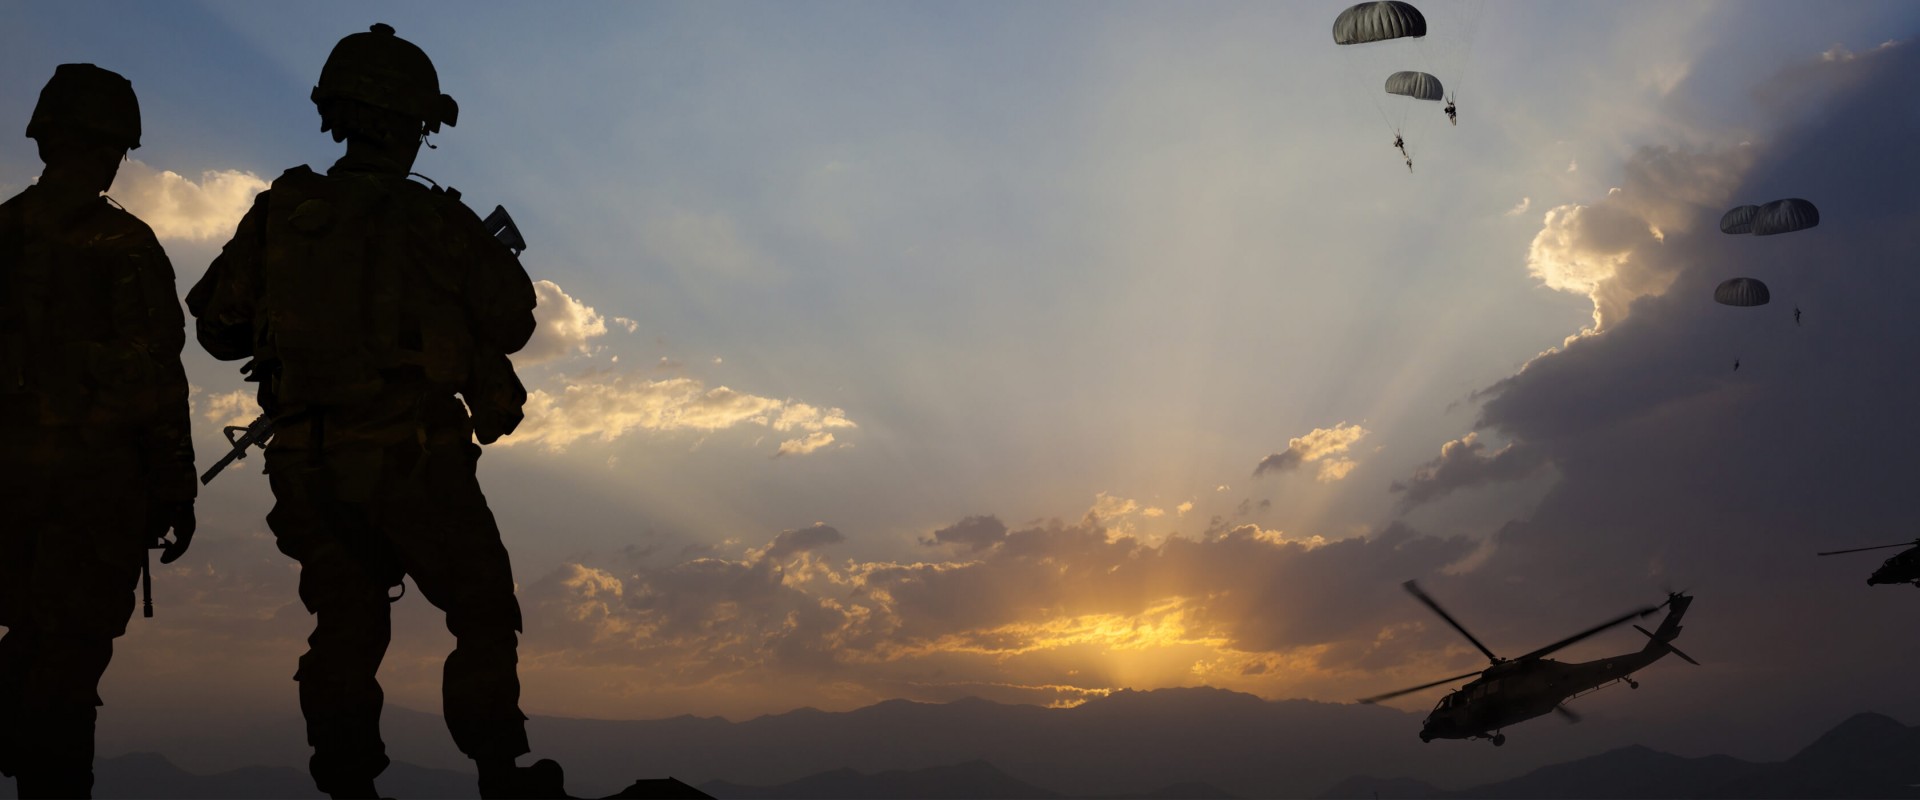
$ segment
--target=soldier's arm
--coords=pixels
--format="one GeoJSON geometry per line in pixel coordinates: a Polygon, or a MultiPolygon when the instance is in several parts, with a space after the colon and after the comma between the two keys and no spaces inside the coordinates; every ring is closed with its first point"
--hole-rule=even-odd
{"type": "Polygon", "coordinates": [[[180,356],[185,345],[185,318],[181,311],[174,271],[157,241],[140,250],[135,263],[137,282],[144,308],[146,354],[152,364],[154,413],[151,424],[144,432],[143,448],[152,480],[151,497],[162,502],[184,502],[194,498],[197,490],[190,422],[190,392],[180,356]]]}
{"type": "Polygon", "coordinates": [[[196,317],[196,337],[204,349],[216,359],[227,361],[249,358],[253,355],[254,309],[259,291],[259,279],[266,238],[269,191],[262,191],[256,197],[252,207],[241,221],[233,237],[186,296],[187,309],[196,317]]]}
{"type": "Polygon", "coordinates": [[[468,247],[474,269],[466,293],[469,314],[475,325],[475,334],[502,353],[513,353],[525,346],[537,326],[532,312],[537,302],[532,282],[517,258],[503,245],[487,233],[470,209],[464,216],[461,227],[470,243],[468,247]]]}

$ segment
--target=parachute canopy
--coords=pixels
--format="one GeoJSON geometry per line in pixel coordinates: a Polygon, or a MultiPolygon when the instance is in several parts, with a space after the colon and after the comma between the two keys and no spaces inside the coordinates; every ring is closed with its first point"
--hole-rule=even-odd
{"type": "Polygon", "coordinates": [[[1362,44],[1406,37],[1422,37],[1426,35],[1427,27],[1425,18],[1419,10],[1410,4],[1399,0],[1384,0],[1357,4],[1340,13],[1333,26],[1334,41],[1340,45],[1362,44]]]}
{"type": "Polygon", "coordinates": [[[1764,305],[1770,301],[1770,294],[1765,284],[1758,280],[1752,278],[1736,277],[1723,282],[1715,289],[1714,298],[1719,304],[1741,307],[1750,307],[1764,305]]]}
{"type": "Polygon", "coordinates": [[[1422,72],[1402,71],[1391,74],[1386,80],[1385,89],[1388,94],[1402,95],[1421,100],[1438,101],[1444,98],[1444,89],[1439,79],[1432,75],[1422,72]]]}
{"type": "Polygon", "coordinates": [[[1761,206],[1752,221],[1752,234],[1758,236],[1764,236],[1797,231],[1817,226],[1819,222],[1819,210],[1810,202],[1796,197],[1775,201],[1761,206]]]}
{"type": "Polygon", "coordinates": [[[1746,234],[1751,233],[1755,216],[1760,210],[1760,206],[1744,205],[1728,210],[1723,216],[1720,222],[1720,229],[1727,234],[1746,234]]]}

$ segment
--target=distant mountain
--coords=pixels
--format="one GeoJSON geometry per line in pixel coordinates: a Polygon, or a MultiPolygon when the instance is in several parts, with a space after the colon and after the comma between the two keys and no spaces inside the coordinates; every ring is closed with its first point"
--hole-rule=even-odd
{"type": "Polygon", "coordinates": [[[1410,778],[1376,778],[1369,776],[1354,776],[1340,782],[1318,796],[1318,800],[1429,800],[1441,796],[1442,790],[1423,781],[1410,778]]]}
{"type": "MultiPolygon", "coordinates": [[[[1066,796],[1016,780],[984,761],[973,761],[962,764],[914,770],[899,770],[867,775],[848,769],[833,770],[775,786],[744,786],[716,780],[698,787],[719,800],[902,800],[909,797],[921,800],[1036,800],[1066,796]]],[[[1209,785],[1197,782],[1170,785],[1153,791],[1087,799],[1092,800],[1234,800],[1234,796],[1209,785]]]]}
{"type": "MultiPolygon", "coordinates": [[[[287,767],[251,767],[205,775],[184,771],[159,754],[135,753],[99,760],[95,766],[96,777],[93,797],[102,799],[127,798],[166,800],[199,798],[216,799],[300,800],[322,797],[305,771],[287,767]]],[[[380,777],[379,786],[385,795],[430,800],[473,797],[478,787],[473,775],[432,769],[396,762],[380,777]]],[[[0,779],[0,798],[12,800],[18,796],[12,779],[0,779]]]]}
{"type": "Polygon", "coordinates": [[[955,765],[915,770],[899,770],[867,775],[847,768],[821,773],[783,784],[762,787],[746,786],[717,781],[701,785],[700,789],[720,800],[897,800],[904,798],[931,800],[1037,800],[1063,797],[1057,793],[1020,782],[982,760],[955,765]]]}
{"type": "Polygon", "coordinates": [[[1516,779],[1438,795],[1442,797],[1480,798],[1485,800],[1583,798],[1697,798],[1719,787],[1751,773],[1760,765],[1721,755],[1690,759],[1638,746],[1632,746],[1609,751],[1592,757],[1536,770],[1516,779]]]}
{"type": "Polygon", "coordinates": [[[1636,746],[1615,749],[1591,757],[1544,767],[1510,780],[1449,792],[1412,779],[1349,778],[1320,796],[1324,798],[1364,798],[1379,790],[1381,798],[1449,798],[1571,800],[1600,797],[1621,800],[1658,800],[1690,798],[1920,798],[1920,726],[1909,727],[1879,714],[1859,714],[1842,723],[1785,762],[1757,764],[1722,755],[1688,758],[1636,746]]]}
{"type": "Polygon", "coordinates": [[[1880,714],[1862,713],[1850,718],[1783,763],[1761,765],[1757,770],[1701,796],[1713,798],[1920,798],[1920,726],[1907,726],[1880,714]]]}
{"type": "MultiPolygon", "coordinates": [[[[529,721],[529,734],[538,756],[558,758],[568,770],[570,790],[585,797],[610,793],[639,777],[676,777],[700,787],[717,780],[738,787],[781,786],[841,768],[867,775],[985,761],[1017,782],[1074,797],[1137,797],[1162,787],[1190,784],[1235,797],[1310,797],[1348,775],[1393,769],[1455,786],[1497,780],[1592,748],[1565,734],[1503,749],[1428,746],[1418,740],[1419,716],[1381,706],[1273,700],[1209,687],[1118,692],[1068,709],[1000,704],[974,698],[939,705],[895,700],[841,713],[806,709],[739,722],[686,716],[652,721],[604,721],[537,717],[529,721]]],[[[460,757],[448,748],[432,753],[409,749],[408,742],[445,741],[444,726],[436,716],[390,708],[383,720],[394,757],[445,767],[460,757]]]]}

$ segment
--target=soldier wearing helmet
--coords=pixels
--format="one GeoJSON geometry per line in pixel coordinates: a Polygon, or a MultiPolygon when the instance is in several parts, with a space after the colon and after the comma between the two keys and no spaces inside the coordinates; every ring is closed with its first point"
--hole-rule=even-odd
{"type": "Polygon", "coordinates": [[[389,593],[410,576],[421,595],[444,612],[457,644],[446,662],[443,683],[444,715],[456,745],[477,764],[482,797],[562,797],[560,768],[550,760],[519,768],[514,761],[529,750],[518,700],[517,634],[522,625],[507,553],[475,476],[481,446],[512,430],[525,397],[504,355],[521,349],[533,332],[534,290],[517,259],[452,192],[407,179],[425,136],[457,121],[457,104],[440,90],[434,66],[420,49],[381,23],[339,41],[311,94],[325,130],[347,151],[324,175],[303,166],[286,171],[262,194],[187,300],[201,345],[220,360],[251,359],[244,368],[275,428],[264,455],[276,504],[267,519],[281,550],[301,563],[299,595],[317,621],[296,674],[317,787],[333,797],[377,797],[373,781],[388,764],[378,726],[384,697],[375,677],[390,638],[389,593]]]}
{"type": "Polygon", "coordinates": [[[133,611],[135,589],[150,545],[164,545],[163,564],[184,554],[193,538],[195,485],[186,381],[180,359],[185,333],[170,263],[148,225],[103,198],[128,150],[140,146],[138,102],[126,78],[90,64],[63,64],[44,87],[26,129],[46,166],[37,184],[0,205],[0,444],[0,505],[10,521],[0,533],[0,675],[0,773],[15,776],[20,797],[88,797],[91,791],[98,684],[133,611]]]}

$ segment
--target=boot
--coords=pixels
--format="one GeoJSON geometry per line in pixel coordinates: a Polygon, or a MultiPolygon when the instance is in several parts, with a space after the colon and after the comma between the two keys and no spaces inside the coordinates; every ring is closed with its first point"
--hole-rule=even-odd
{"type": "Polygon", "coordinates": [[[511,760],[475,762],[479,772],[479,794],[485,800],[572,800],[572,796],[565,793],[563,768],[554,760],[542,759],[527,767],[515,766],[511,760]]]}

